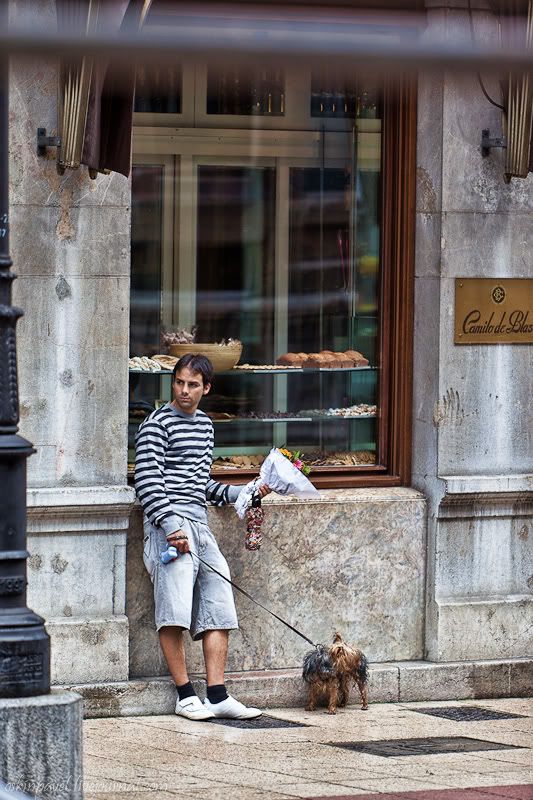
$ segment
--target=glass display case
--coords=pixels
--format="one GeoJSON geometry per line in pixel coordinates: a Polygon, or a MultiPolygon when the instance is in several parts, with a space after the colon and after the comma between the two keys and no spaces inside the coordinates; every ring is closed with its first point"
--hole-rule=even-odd
{"type": "Polygon", "coordinates": [[[192,84],[182,75],[183,106],[191,107],[189,92],[196,92],[194,107],[202,105],[206,119],[235,117],[233,129],[206,127],[162,129],[139,127],[135,130],[132,192],[131,356],[137,358],[130,371],[130,463],[138,424],[151,409],[170,399],[171,370],[140,366],[138,359],[162,353],[161,331],[197,327],[196,341],[209,343],[238,338],[244,347],[236,368],[216,374],[212,389],[201,405],[215,425],[214,473],[245,476],[257,468],[272,446],[301,450],[315,471],[372,470],[377,466],[380,435],[380,251],[381,123],[380,98],[374,88],[326,76],[260,70],[247,76],[205,68],[192,84]],[[342,99],[342,115],[336,107],[318,119],[315,95],[330,84],[342,99]],[[240,126],[244,116],[257,117],[255,130],[240,126]],[[298,94],[297,110],[291,105],[295,84],[306,89],[298,94]],[[291,354],[300,356],[300,365],[290,363],[291,354]]]}

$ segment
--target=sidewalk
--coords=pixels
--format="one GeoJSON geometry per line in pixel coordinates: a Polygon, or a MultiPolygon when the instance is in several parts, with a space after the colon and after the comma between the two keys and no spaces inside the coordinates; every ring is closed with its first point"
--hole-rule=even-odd
{"type": "Polygon", "coordinates": [[[380,800],[533,800],[533,699],[505,699],[476,701],[375,704],[365,713],[355,704],[330,717],[322,708],[312,713],[297,709],[270,709],[263,715],[293,724],[288,727],[264,728],[241,728],[213,722],[193,722],[173,716],[91,719],[84,722],[84,774],[85,800],[168,800],[179,798],[202,798],[206,800],[284,800],[288,798],[363,798],[377,792],[380,800]],[[418,712],[422,709],[480,710],[519,715],[511,718],[459,721],[418,712]],[[436,737],[453,737],[439,743],[444,752],[429,753],[436,737]],[[469,752],[449,752],[456,747],[493,747],[469,752]],[[342,743],[355,743],[359,751],[337,746],[342,743]],[[381,755],[368,751],[380,745],[381,755]],[[408,746],[405,740],[420,739],[408,746]]]}

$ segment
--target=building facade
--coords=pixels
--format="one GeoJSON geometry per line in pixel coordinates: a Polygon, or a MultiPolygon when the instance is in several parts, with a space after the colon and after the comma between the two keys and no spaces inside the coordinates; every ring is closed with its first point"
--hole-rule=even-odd
{"type": "MultiPolygon", "coordinates": [[[[503,152],[480,153],[481,130],[501,131],[501,114],[483,95],[474,74],[421,74],[416,81],[373,83],[368,76],[350,80],[298,68],[258,70],[245,88],[240,73],[203,63],[183,62],[175,82],[144,72],[138,80],[131,180],[113,172],[91,180],[84,169],[57,174],[54,150],[38,158],[34,145],[37,126],[57,131],[57,64],[12,60],[10,175],[15,303],[26,311],[18,327],[21,432],[38,450],[28,463],[29,605],[45,617],[52,640],[52,673],[55,684],[89,685],[111,711],[121,709],[112,686],[136,686],[138,711],[164,707],[153,700],[166,670],[154,631],[151,585],[143,566],[141,513],[127,472],[135,427],[145,410],[168,398],[169,374],[128,370],[128,359],[160,353],[159,331],[198,326],[208,342],[239,337],[250,371],[217,376],[210,403],[216,431],[215,476],[246,483],[270,447],[285,445],[311,453],[320,500],[271,497],[265,502],[264,548],[256,554],[244,550],[244,528],[232,509],[210,509],[210,520],[238,584],[316,641],[327,641],[337,629],[364,649],[373,664],[376,698],[398,699],[398,674],[405,676],[403,699],[426,699],[439,674],[453,674],[461,696],[531,692],[527,677],[533,655],[533,560],[530,540],[533,504],[532,344],[455,344],[456,279],[530,279],[533,193],[531,179],[504,181],[503,152]],[[339,353],[353,349],[362,356],[348,366],[317,363],[292,374],[284,353],[339,353]],[[416,672],[421,697],[409,693],[409,664],[416,672]]],[[[370,36],[400,35],[426,41],[498,41],[498,21],[486,2],[428,2],[416,14],[392,18],[391,10],[357,20],[370,36]]],[[[238,597],[241,628],[231,639],[229,668],[244,679],[264,669],[279,677],[299,667],[306,645],[238,597]]],[[[151,25],[168,24],[174,9],[154,5],[151,25]]],[[[11,0],[12,21],[24,19],[28,4],[11,0]]],[[[42,20],[54,20],[54,2],[38,4],[42,20]]],[[[328,21],[340,25],[351,10],[338,8],[328,21]]],[[[194,671],[202,668],[196,645],[189,652],[194,671]]],[[[445,680],[437,691],[447,698],[452,690],[445,680]]]]}

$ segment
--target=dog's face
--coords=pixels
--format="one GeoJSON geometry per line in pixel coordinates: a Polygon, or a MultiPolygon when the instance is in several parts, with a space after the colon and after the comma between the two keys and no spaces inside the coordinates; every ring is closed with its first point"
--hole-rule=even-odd
{"type": "Polygon", "coordinates": [[[342,673],[348,673],[358,668],[361,657],[361,652],[352,647],[343,641],[339,633],[335,633],[333,643],[329,649],[329,653],[337,672],[342,673]]]}

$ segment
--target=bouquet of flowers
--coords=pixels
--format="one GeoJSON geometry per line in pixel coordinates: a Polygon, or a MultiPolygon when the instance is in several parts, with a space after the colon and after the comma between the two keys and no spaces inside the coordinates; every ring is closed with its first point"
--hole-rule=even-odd
{"type": "Polygon", "coordinates": [[[286,457],[291,463],[307,477],[311,471],[311,467],[306,464],[303,460],[303,454],[299,451],[295,451],[293,452],[284,447],[278,448],[280,453],[286,457]]]}
{"type": "Polygon", "coordinates": [[[272,491],[284,495],[290,494],[303,498],[311,498],[318,497],[319,493],[306,476],[311,472],[309,466],[305,464],[299,451],[292,452],[286,448],[273,448],[261,466],[259,476],[244,487],[234,505],[239,517],[247,520],[247,529],[245,543],[246,549],[257,550],[261,545],[262,537],[261,528],[264,516],[259,497],[258,490],[261,485],[266,484],[272,491]]]}

